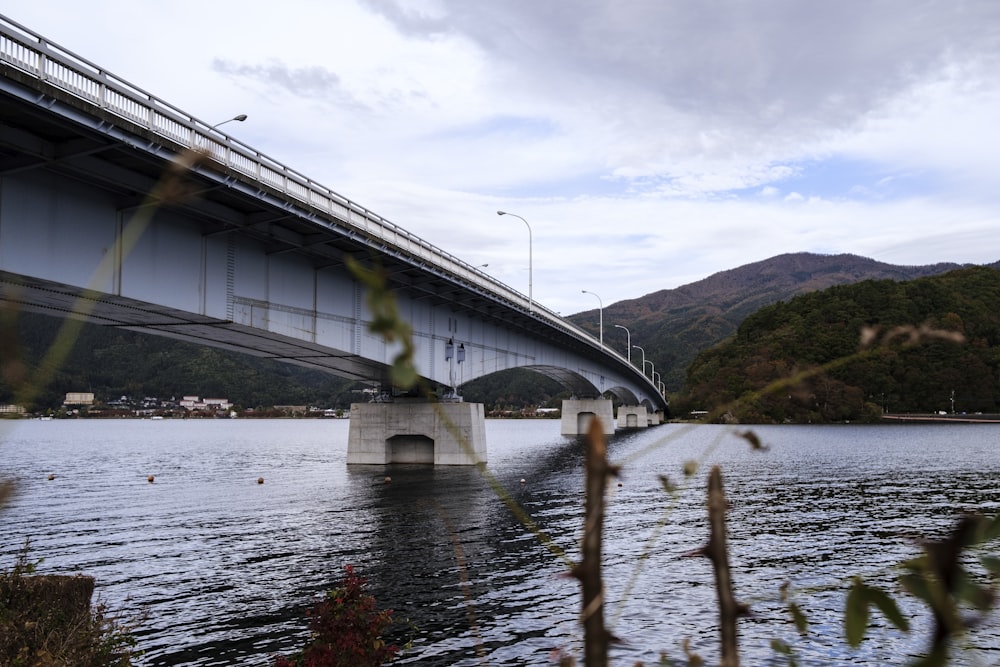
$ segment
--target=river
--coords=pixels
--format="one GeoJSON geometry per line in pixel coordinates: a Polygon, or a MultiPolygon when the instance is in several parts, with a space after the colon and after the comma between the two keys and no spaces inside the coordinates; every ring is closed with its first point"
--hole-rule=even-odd
{"type": "MultiPolygon", "coordinates": [[[[372,594],[401,621],[391,639],[412,642],[400,664],[439,665],[551,665],[558,650],[582,656],[578,584],[563,575],[578,555],[583,499],[581,443],[559,435],[558,420],[486,422],[490,461],[485,475],[468,467],[346,466],[347,420],[57,420],[0,422],[0,478],[15,480],[17,494],[0,513],[0,568],[8,569],[26,537],[43,573],[94,575],[100,599],[127,616],[144,610],[149,616],[137,632],[143,665],[265,665],[301,646],[307,634],[303,609],[338,581],[345,563],[369,579],[372,594]],[[511,511],[504,496],[530,516],[535,532],[511,511]]],[[[896,564],[919,553],[919,539],[944,536],[963,511],[996,512],[1000,498],[1000,425],[752,426],[769,450],[753,451],[733,427],[670,425],[617,435],[609,441],[609,458],[622,465],[621,477],[609,486],[605,536],[606,619],[622,642],[612,650],[612,665],[656,664],[661,652],[681,660],[683,639],[711,664],[719,659],[714,585],[708,560],[688,555],[706,542],[705,480],[711,463],[721,465],[729,500],[729,543],[736,594],[754,613],[738,625],[744,664],[787,664],[769,647],[776,638],[792,645],[799,665],[904,665],[925,647],[929,620],[921,604],[899,592],[898,600],[914,627],[909,635],[893,629],[876,613],[868,639],[855,651],[843,642],[842,618],[847,584],[855,574],[896,594],[896,564]],[[810,622],[807,636],[799,637],[778,595],[785,582],[810,622]],[[663,491],[660,474],[681,487],[674,497],[663,491]],[[687,461],[699,461],[697,473],[686,479],[681,470],[687,461]]],[[[992,616],[965,640],[955,664],[987,664],[1000,660],[1000,625],[992,616]]]]}

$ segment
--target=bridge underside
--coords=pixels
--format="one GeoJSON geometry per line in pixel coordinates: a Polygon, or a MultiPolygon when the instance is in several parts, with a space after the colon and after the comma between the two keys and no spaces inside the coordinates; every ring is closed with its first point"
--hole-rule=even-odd
{"type": "Polygon", "coordinates": [[[325,371],[347,379],[368,380],[384,376],[385,365],[363,357],[251,327],[157,305],[4,272],[0,272],[0,304],[13,308],[151,334],[276,360],[325,371]]]}
{"type": "Polygon", "coordinates": [[[632,405],[638,404],[639,400],[633,392],[627,388],[618,386],[601,389],[597,387],[586,377],[569,369],[555,366],[533,365],[527,365],[522,367],[545,376],[555,381],[576,397],[583,398],[595,398],[608,393],[614,394],[620,401],[632,405]]]}
{"type": "MultiPolygon", "coordinates": [[[[337,376],[358,381],[367,381],[386,376],[386,364],[357,355],[257,328],[128,298],[0,271],[0,306],[84,321],[238,352],[328,372],[337,376]]],[[[584,376],[565,368],[542,365],[528,365],[524,367],[554,380],[577,398],[595,398],[605,393],[613,393],[624,404],[637,406],[640,402],[632,391],[623,387],[612,387],[602,391],[584,376]]]]}

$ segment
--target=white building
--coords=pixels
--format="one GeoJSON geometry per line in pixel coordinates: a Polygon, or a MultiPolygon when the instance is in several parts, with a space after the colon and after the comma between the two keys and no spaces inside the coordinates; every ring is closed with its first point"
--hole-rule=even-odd
{"type": "Polygon", "coordinates": [[[94,394],[91,392],[69,392],[65,394],[64,405],[85,406],[90,406],[94,404],[94,394]]]}
{"type": "Polygon", "coordinates": [[[232,406],[228,399],[222,398],[206,398],[202,400],[197,396],[186,395],[181,398],[180,406],[189,410],[205,410],[220,411],[229,410],[232,406]]]}

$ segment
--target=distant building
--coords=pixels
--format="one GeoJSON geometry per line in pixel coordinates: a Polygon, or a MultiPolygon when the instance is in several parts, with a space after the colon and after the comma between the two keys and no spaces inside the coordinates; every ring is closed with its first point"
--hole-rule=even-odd
{"type": "Polygon", "coordinates": [[[190,410],[191,409],[195,409],[195,406],[200,403],[200,398],[197,396],[186,395],[179,401],[180,406],[190,410]]]}
{"type": "Polygon", "coordinates": [[[11,404],[0,404],[0,414],[16,414],[20,415],[25,413],[25,409],[23,406],[11,404]]]}
{"type": "Polygon", "coordinates": [[[202,400],[197,396],[187,395],[182,397],[180,402],[180,406],[189,410],[209,410],[213,411],[228,410],[233,406],[226,398],[206,398],[202,400]]]}
{"type": "Polygon", "coordinates": [[[94,404],[94,394],[91,392],[68,392],[65,396],[64,405],[71,406],[90,406],[94,404]]]}

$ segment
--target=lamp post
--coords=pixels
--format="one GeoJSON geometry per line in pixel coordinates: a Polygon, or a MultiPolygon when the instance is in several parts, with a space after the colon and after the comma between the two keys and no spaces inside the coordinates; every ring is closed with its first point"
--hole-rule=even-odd
{"type": "Polygon", "coordinates": [[[599,338],[600,344],[603,350],[603,302],[599,295],[593,292],[586,290],[582,290],[581,292],[593,295],[598,299],[599,303],[599,338]]]}
{"type": "Polygon", "coordinates": [[[214,125],[209,128],[210,130],[214,130],[224,124],[235,121],[238,122],[242,122],[246,120],[248,116],[245,114],[240,114],[221,122],[214,125]]]}
{"type": "Polygon", "coordinates": [[[641,347],[637,345],[633,345],[634,349],[639,349],[642,354],[642,370],[645,375],[645,362],[646,364],[644,349],[641,347]]]}
{"type": "Polygon", "coordinates": [[[529,295],[529,313],[531,313],[533,309],[532,290],[532,238],[532,231],[529,223],[520,215],[498,210],[497,214],[501,216],[508,215],[519,218],[524,222],[528,229],[529,235],[529,283],[528,287],[529,295]]]}
{"type": "Polygon", "coordinates": [[[622,329],[626,331],[627,339],[627,359],[631,365],[631,352],[630,333],[629,329],[621,325],[614,324],[614,327],[622,329]]]}

